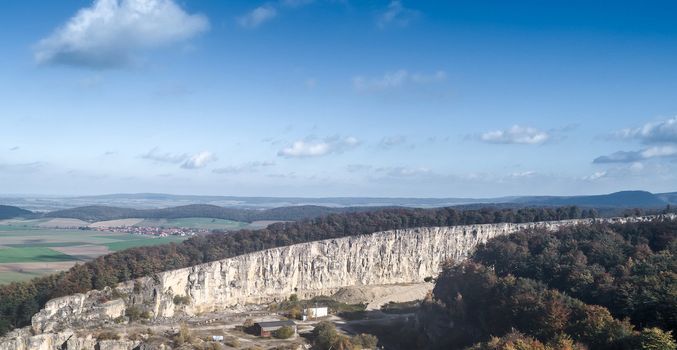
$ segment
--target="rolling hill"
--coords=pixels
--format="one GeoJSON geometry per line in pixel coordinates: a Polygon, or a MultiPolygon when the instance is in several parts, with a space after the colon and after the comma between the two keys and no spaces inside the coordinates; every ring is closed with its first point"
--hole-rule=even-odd
{"type": "Polygon", "coordinates": [[[515,203],[521,203],[531,205],[545,205],[549,206],[572,205],[586,207],[609,208],[658,208],[665,207],[669,202],[659,196],[646,191],[622,191],[614,193],[601,195],[561,197],[522,197],[512,201],[515,203]]]}
{"type": "Polygon", "coordinates": [[[20,217],[29,217],[34,215],[34,213],[30,211],[23,209],[17,207],[4,205],[0,205],[0,220],[15,218],[20,217]]]}

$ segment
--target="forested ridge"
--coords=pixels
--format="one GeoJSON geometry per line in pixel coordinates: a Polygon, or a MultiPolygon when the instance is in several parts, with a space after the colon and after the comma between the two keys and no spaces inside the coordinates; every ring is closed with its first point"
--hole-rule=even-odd
{"type": "Polygon", "coordinates": [[[432,226],[444,226],[508,222],[527,222],[571,219],[596,215],[595,211],[579,209],[575,207],[556,208],[488,209],[462,211],[451,208],[427,209],[407,209],[399,208],[365,212],[337,214],[295,222],[277,223],[256,231],[242,230],[231,233],[216,233],[204,236],[196,236],[179,244],[134,248],[103,256],[81,265],[77,265],[67,271],[25,282],[0,286],[0,333],[30,324],[31,317],[50,299],[114,285],[120,282],[165,271],[186,267],[266,249],[311,241],[371,233],[385,230],[432,226]]]}
{"type": "Polygon", "coordinates": [[[20,208],[14,206],[0,205],[0,220],[8,219],[18,217],[30,217],[35,216],[33,212],[20,208]]]}
{"type": "Polygon", "coordinates": [[[647,349],[677,349],[674,338],[677,323],[677,220],[657,219],[650,222],[619,224],[599,223],[562,228],[552,234],[536,229],[494,238],[478,249],[469,260],[459,265],[448,264],[438,278],[433,293],[423,304],[417,315],[421,331],[407,339],[411,345],[433,349],[520,350],[647,349]]]}
{"type": "Polygon", "coordinates": [[[311,205],[291,206],[260,210],[250,209],[228,208],[213,205],[201,204],[192,204],[183,206],[155,209],[139,209],[102,206],[87,206],[61,210],[45,213],[44,217],[79,219],[85,221],[100,221],[130,218],[170,219],[192,217],[201,217],[232,220],[246,222],[251,222],[259,220],[294,221],[313,218],[331,214],[371,211],[381,209],[373,207],[328,207],[311,205]]]}

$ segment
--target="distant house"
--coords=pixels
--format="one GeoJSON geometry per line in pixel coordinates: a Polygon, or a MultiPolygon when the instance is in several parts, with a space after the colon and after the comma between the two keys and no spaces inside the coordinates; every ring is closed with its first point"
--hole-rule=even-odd
{"type": "Polygon", "coordinates": [[[271,337],[273,332],[285,326],[289,326],[293,329],[296,334],[297,330],[297,327],[294,321],[290,320],[286,320],[282,321],[277,321],[261,322],[255,323],[254,328],[256,334],[262,337],[271,337]]]}
{"type": "Polygon", "coordinates": [[[303,309],[302,320],[306,321],[305,320],[318,318],[328,316],[328,307],[324,306],[315,306],[313,307],[308,307],[303,309]]]}

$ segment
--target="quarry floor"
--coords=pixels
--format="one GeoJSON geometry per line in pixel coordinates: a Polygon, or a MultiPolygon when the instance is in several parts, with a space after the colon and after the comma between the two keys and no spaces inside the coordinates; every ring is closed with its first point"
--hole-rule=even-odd
{"type": "Polygon", "coordinates": [[[357,319],[345,319],[335,315],[307,321],[295,320],[299,333],[290,339],[283,340],[272,338],[264,338],[243,332],[242,327],[246,320],[253,320],[254,322],[280,320],[285,318],[275,312],[269,311],[267,305],[249,306],[241,309],[203,314],[196,316],[178,315],[171,319],[151,321],[142,321],[99,328],[82,329],[77,332],[83,335],[90,334],[94,336],[103,332],[120,334],[124,338],[141,340],[145,342],[170,344],[182,325],[188,328],[192,337],[198,341],[210,341],[213,336],[223,336],[225,340],[220,343],[227,349],[310,349],[310,342],[307,337],[317,323],[323,321],[333,322],[341,332],[350,335],[358,334],[375,325],[384,325],[411,317],[412,313],[385,313],[379,310],[380,306],[392,302],[399,303],[423,299],[433,286],[429,283],[414,284],[352,287],[343,289],[333,296],[338,301],[349,303],[364,303],[368,305],[364,317],[357,319]]]}

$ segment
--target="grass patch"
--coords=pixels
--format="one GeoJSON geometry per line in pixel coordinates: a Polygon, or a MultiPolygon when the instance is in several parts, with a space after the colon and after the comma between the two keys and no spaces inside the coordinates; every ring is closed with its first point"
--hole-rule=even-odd
{"type": "Polygon", "coordinates": [[[51,262],[68,261],[77,260],[70,256],[45,247],[24,247],[20,248],[8,248],[0,249],[0,263],[34,262],[51,262]]]}
{"type": "Polygon", "coordinates": [[[91,244],[86,242],[45,242],[43,243],[18,243],[4,244],[4,246],[15,248],[28,248],[47,247],[45,248],[54,247],[67,247],[85,245],[91,244]]]}
{"type": "Polygon", "coordinates": [[[51,270],[33,270],[31,271],[4,271],[0,272],[0,285],[4,284],[8,284],[12,282],[16,282],[25,281],[48,274],[55,272],[51,270]]]}

